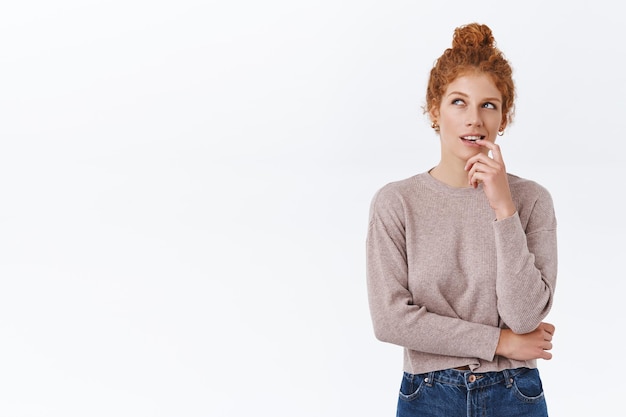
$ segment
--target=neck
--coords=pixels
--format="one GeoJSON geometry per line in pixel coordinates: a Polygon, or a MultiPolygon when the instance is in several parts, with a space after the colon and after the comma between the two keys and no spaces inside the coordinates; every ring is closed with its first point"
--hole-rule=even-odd
{"type": "Polygon", "coordinates": [[[445,164],[441,162],[429,172],[432,177],[450,186],[458,188],[465,188],[470,187],[468,180],[467,171],[464,170],[464,166],[455,164],[456,165],[445,164]]]}

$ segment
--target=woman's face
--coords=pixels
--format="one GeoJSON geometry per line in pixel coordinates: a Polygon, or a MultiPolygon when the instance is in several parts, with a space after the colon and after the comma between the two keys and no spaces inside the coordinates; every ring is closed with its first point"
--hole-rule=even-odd
{"type": "Polygon", "coordinates": [[[489,152],[486,148],[477,145],[473,140],[479,138],[495,142],[498,131],[504,129],[502,113],[502,95],[489,75],[482,73],[470,73],[459,77],[449,84],[441,99],[441,105],[430,113],[431,119],[439,125],[439,131],[442,149],[442,158],[453,158],[465,161],[478,152],[489,152]]]}

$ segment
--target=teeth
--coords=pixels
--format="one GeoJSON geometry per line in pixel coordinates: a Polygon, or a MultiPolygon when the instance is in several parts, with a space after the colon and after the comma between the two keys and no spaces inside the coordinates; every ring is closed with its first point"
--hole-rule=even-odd
{"type": "Polygon", "coordinates": [[[471,141],[475,141],[481,139],[481,136],[466,136],[464,137],[463,138],[463,139],[471,141]]]}

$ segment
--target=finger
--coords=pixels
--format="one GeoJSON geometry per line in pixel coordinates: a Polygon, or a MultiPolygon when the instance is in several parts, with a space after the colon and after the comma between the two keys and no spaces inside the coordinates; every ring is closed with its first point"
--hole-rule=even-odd
{"type": "Polygon", "coordinates": [[[469,184],[475,188],[477,188],[478,184],[478,183],[482,181],[482,175],[480,171],[479,170],[480,168],[477,163],[473,165],[468,173],[469,184]]]}
{"type": "Polygon", "coordinates": [[[473,165],[479,162],[486,162],[486,160],[490,159],[488,156],[481,152],[478,153],[470,157],[466,162],[465,169],[466,171],[470,170],[473,165]]]}
{"type": "Polygon", "coordinates": [[[490,150],[492,155],[492,157],[495,161],[499,162],[503,162],[503,160],[501,152],[499,145],[496,144],[492,142],[485,140],[477,140],[476,143],[490,150]]]}
{"type": "Polygon", "coordinates": [[[555,330],[555,326],[550,323],[543,322],[541,325],[542,329],[552,335],[554,335],[555,330]]]}
{"type": "Polygon", "coordinates": [[[466,171],[470,171],[473,166],[475,165],[478,160],[477,160],[476,156],[474,156],[468,159],[464,168],[466,171]]]}
{"type": "Polygon", "coordinates": [[[487,172],[487,169],[490,168],[496,170],[503,164],[483,154],[479,154],[470,158],[466,164],[465,169],[470,170],[478,164],[482,164],[482,168],[479,172],[487,172]]]}
{"type": "Polygon", "coordinates": [[[469,179],[469,185],[475,188],[477,188],[477,187],[479,180],[476,172],[472,173],[471,173],[468,175],[469,179]]]}

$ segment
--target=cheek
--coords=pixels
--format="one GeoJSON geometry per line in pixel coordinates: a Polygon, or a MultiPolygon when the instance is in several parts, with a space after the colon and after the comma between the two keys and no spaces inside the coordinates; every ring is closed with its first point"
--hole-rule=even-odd
{"type": "Polygon", "coordinates": [[[453,126],[458,121],[458,117],[455,117],[449,113],[443,113],[445,114],[441,114],[439,119],[440,121],[440,125],[446,125],[453,126]]]}
{"type": "Polygon", "coordinates": [[[490,123],[498,128],[500,127],[503,122],[504,119],[502,115],[498,113],[493,115],[489,119],[490,123]]]}

